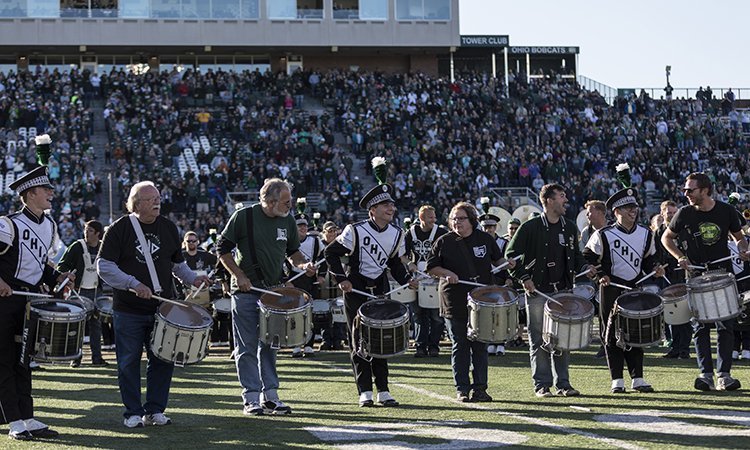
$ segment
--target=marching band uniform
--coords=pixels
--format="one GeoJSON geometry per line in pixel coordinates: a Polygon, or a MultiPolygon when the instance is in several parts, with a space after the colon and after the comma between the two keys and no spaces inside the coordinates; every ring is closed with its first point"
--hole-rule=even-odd
{"type": "MultiPolygon", "coordinates": [[[[636,223],[632,228],[628,230],[618,219],[616,223],[594,231],[582,253],[590,264],[601,264],[601,272],[618,284],[635,288],[635,282],[642,274],[644,268],[653,268],[658,266],[654,236],[651,230],[636,223]]],[[[653,392],[653,388],[643,380],[643,348],[635,347],[625,350],[616,345],[612,317],[615,300],[623,293],[623,289],[603,284],[600,287],[600,311],[601,323],[608,324],[604,336],[606,357],[611,376],[613,393],[625,393],[623,377],[624,362],[627,363],[632,382],[632,388],[640,392],[653,392]]],[[[632,188],[619,190],[607,202],[607,208],[612,211],[629,206],[638,206],[636,194],[632,188]]]]}
{"type": "MultiPolygon", "coordinates": [[[[53,287],[62,275],[48,264],[48,253],[58,238],[56,225],[52,218],[44,213],[37,215],[26,205],[27,199],[23,198],[24,206],[22,210],[8,216],[0,217],[0,293],[3,311],[0,315],[0,422],[10,424],[9,438],[20,440],[30,440],[36,437],[54,437],[59,434],[34,418],[31,371],[28,366],[27,352],[23,352],[23,346],[20,338],[23,334],[25,314],[29,297],[12,294],[12,290],[18,291],[39,292],[42,285],[53,287]]],[[[18,179],[9,186],[19,194],[36,187],[52,189],[45,166],[40,166],[18,179]]],[[[36,189],[37,196],[42,192],[36,189]]]]}
{"type": "MultiPolygon", "coordinates": [[[[370,211],[370,219],[346,226],[341,234],[324,252],[330,270],[344,291],[342,283],[349,282],[354,289],[367,292],[373,295],[381,295],[389,290],[389,286],[386,269],[389,268],[394,278],[401,284],[409,282],[411,278],[400,258],[406,253],[405,245],[401,229],[388,223],[382,227],[376,223],[373,210],[386,203],[392,206],[395,202],[392,197],[393,187],[387,184],[380,184],[371,189],[360,201],[359,206],[370,211]],[[341,257],[349,255],[349,264],[345,273],[341,261],[341,257]]],[[[389,394],[388,379],[388,359],[374,357],[369,361],[358,354],[357,343],[353,340],[352,325],[359,309],[370,298],[351,292],[344,292],[345,310],[348,326],[351,359],[358,390],[360,406],[373,406],[372,390],[373,376],[378,393],[377,401],[384,406],[397,406],[398,402],[389,394]]]]}

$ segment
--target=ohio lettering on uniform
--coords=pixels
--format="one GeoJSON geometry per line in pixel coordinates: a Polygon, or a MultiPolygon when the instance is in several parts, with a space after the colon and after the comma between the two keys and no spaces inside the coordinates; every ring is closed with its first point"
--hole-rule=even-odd
{"type": "Polygon", "coordinates": [[[40,221],[29,213],[25,213],[25,209],[0,219],[0,242],[7,245],[3,253],[12,256],[4,261],[16,261],[15,267],[0,267],[1,272],[5,274],[12,273],[15,279],[30,285],[37,285],[41,278],[49,258],[49,254],[56,245],[58,239],[57,228],[53,220],[45,214],[40,221]],[[45,243],[51,243],[50,247],[45,243]]]}
{"type": "MultiPolygon", "coordinates": [[[[336,239],[341,245],[351,252],[355,250],[355,241],[359,250],[359,267],[356,271],[352,266],[352,272],[357,272],[366,277],[373,279],[378,278],[386,268],[388,259],[394,256],[400,257],[406,253],[405,243],[400,229],[389,224],[385,230],[378,232],[368,220],[353,224],[347,225],[341,234],[336,239]]],[[[350,261],[350,265],[355,265],[356,261],[350,261]]]]}
{"type": "MultiPolygon", "coordinates": [[[[745,262],[740,257],[740,253],[736,242],[729,240],[728,243],[728,247],[730,252],[733,272],[736,275],[738,275],[745,271],[745,262]]],[[[750,244],[750,237],[746,236],[744,237],[750,244]]]]}
{"type": "Polygon", "coordinates": [[[644,258],[656,254],[656,248],[653,233],[648,229],[638,224],[630,233],[616,223],[594,232],[586,245],[587,249],[599,256],[599,261],[602,265],[602,271],[622,280],[631,281],[640,275],[644,258]]]}

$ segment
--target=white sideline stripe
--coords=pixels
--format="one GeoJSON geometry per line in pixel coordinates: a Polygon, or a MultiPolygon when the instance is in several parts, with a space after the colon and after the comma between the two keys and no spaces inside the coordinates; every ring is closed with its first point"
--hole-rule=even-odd
{"type": "MultiPolygon", "coordinates": [[[[545,420],[512,413],[494,408],[474,403],[463,403],[452,397],[439,394],[420,388],[402,383],[396,383],[390,382],[390,384],[423,395],[436,399],[458,404],[462,406],[493,413],[498,415],[510,417],[520,421],[530,423],[539,426],[550,428],[563,433],[582,436],[594,440],[619,448],[630,450],[645,450],[645,448],[619,439],[609,438],[585,431],[579,430],[558,424],[545,420]]],[[[330,367],[342,373],[351,374],[351,368],[343,368],[334,364],[316,361],[316,363],[330,367]]]]}

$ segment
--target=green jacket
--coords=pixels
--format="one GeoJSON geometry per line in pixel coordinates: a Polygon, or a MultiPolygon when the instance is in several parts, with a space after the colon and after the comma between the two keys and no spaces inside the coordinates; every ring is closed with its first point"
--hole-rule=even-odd
{"type": "MultiPolygon", "coordinates": [[[[512,277],[521,282],[530,279],[538,286],[543,285],[546,270],[549,227],[546,214],[528,220],[521,225],[507,246],[505,252],[505,258],[512,258],[520,255],[524,255],[517,263],[514,269],[509,271],[512,277]]],[[[587,265],[579,247],[578,230],[574,222],[562,217],[562,231],[566,241],[565,252],[568,282],[571,286],[575,283],[574,277],[587,265]]]]}

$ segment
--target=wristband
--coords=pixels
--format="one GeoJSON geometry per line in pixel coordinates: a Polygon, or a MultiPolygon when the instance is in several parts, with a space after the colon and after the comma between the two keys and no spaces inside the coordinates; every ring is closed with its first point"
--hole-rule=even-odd
{"type": "Polygon", "coordinates": [[[678,263],[682,262],[684,260],[688,260],[688,257],[684,255],[682,256],[681,257],[677,259],[678,263]]]}

